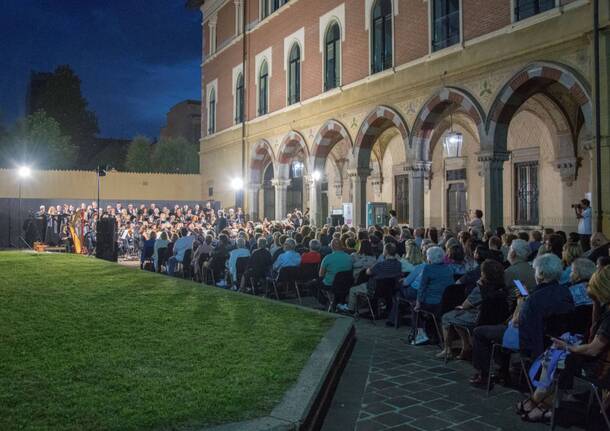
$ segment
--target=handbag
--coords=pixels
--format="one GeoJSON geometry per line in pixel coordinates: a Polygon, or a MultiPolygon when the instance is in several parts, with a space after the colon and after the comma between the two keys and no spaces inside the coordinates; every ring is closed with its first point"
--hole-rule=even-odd
{"type": "Polygon", "coordinates": [[[502,347],[512,350],[519,350],[519,332],[518,328],[514,327],[512,321],[511,321],[508,326],[504,333],[502,341],[502,347]]]}

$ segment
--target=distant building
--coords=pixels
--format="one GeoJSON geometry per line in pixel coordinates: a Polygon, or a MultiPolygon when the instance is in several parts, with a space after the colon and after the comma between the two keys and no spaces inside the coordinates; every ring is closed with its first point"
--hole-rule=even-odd
{"type": "Polygon", "coordinates": [[[48,81],[52,76],[53,74],[49,72],[38,72],[32,71],[31,74],[26,96],[26,115],[30,115],[40,109],[40,97],[43,92],[48,81]]]}
{"type": "Polygon", "coordinates": [[[200,138],[201,122],[201,102],[194,100],[185,100],[173,106],[167,114],[167,125],[160,130],[160,138],[175,138],[182,137],[193,143],[198,143],[200,138]]]}

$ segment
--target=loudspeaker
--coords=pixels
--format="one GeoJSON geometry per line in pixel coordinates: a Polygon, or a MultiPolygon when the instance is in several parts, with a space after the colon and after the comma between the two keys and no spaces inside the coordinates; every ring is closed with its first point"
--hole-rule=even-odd
{"type": "Polygon", "coordinates": [[[115,218],[101,218],[97,223],[96,228],[97,243],[96,241],[96,257],[102,259],[114,262],[117,262],[118,258],[117,237],[116,239],[117,231],[117,226],[115,218]]]}

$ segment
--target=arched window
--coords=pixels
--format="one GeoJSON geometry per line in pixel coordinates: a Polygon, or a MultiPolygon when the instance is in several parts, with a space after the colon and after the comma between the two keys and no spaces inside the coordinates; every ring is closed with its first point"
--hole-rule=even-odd
{"type": "Polygon", "coordinates": [[[340,84],[340,45],[341,33],[339,25],[336,21],[331,24],[327,30],[325,38],[325,81],[324,85],[325,91],[338,87],[340,84]]]}
{"type": "Polygon", "coordinates": [[[300,59],[301,61],[300,48],[298,43],[294,43],[290,51],[289,57],[288,72],[288,105],[293,104],[300,101],[300,59]]]}
{"type": "Polygon", "coordinates": [[[258,111],[259,115],[264,115],[268,113],[268,66],[265,60],[260,67],[258,83],[259,100],[258,101],[258,111]]]}
{"type": "Polygon", "coordinates": [[[236,124],[242,123],[244,120],[244,83],[243,74],[239,72],[236,83],[235,100],[235,120],[236,124]]]}
{"type": "Polygon", "coordinates": [[[216,98],[215,89],[212,88],[209,95],[208,108],[208,134],[212,134],[215,133],[216,109],[216,98]]]}
{"type": "Polygon", "coordinates": [[[392,56],[392,9],[391,0],[377,0],[373,8],[371,30],[372,28],[372,72],[374,73],[382,71],[391,67],[393,63],[392,56]]]}

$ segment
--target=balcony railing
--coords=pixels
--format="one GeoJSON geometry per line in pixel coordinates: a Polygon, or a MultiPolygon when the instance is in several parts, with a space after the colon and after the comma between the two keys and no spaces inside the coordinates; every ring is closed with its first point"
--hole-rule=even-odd
{"type": "Polygon", "coordinates": [[[514,12],[515,21],[519,21],[546,11],[555,8],[555,0],[517,0],[514,12]]]}

